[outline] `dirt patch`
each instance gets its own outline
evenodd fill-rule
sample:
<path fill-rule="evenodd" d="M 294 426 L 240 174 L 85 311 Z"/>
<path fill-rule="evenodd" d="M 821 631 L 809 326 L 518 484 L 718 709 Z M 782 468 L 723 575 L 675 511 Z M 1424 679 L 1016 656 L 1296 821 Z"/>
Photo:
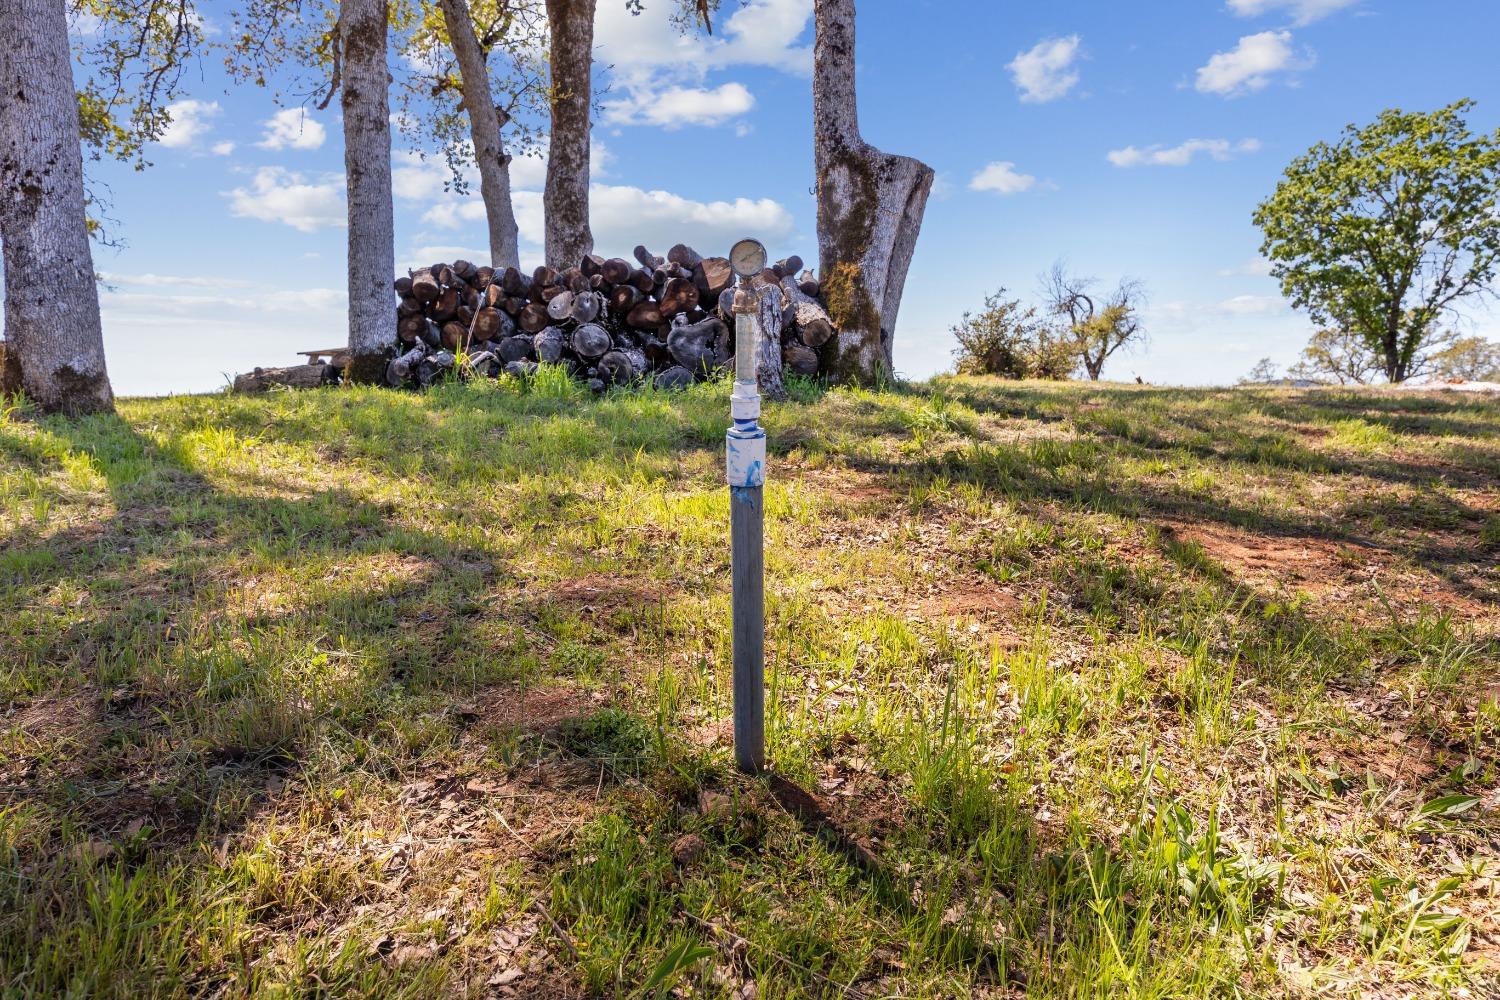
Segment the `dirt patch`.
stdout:
<path fill-rule="evenodd" d="M 619 610 L 634 610 L 659 604 L 663 599 L 663 591 L 657 584 L 634 578 L 595 574 L 590 574 L 561 582 L 545 591 L 545 601 L 586 613 L 608 615 Z"/>
<path fill-rule="evenodd" d="M 473 716 L 487 724 L 500 729 L 540 733 L 555 729 L 567 720 L 588 714 L 596 710 L 600 702 L 588 692 L 573 686 L 548 685 L 525 688 L 506 686 L 487 691 L 473 707 L 464 709 L 464 714 Z"/>
<path fill-rule="evenodd" d="M 1020 615 L 1021 599 L 994 581 L 981 578 L 968 578 L 953 581 L 951 586 L 920 602 L 917 611 L 929 617 L 955 617 L 959 616 L 982 617 L 999 614 L 1011 619 Z"/>
<path fill-rule="evenodd" d="M 38 699 L 6 718 L 3 724 L 5 728 L 17 729 L 33 740 L 47 742 L 68 737 L 87 727 L 98 723 L 104 714 L 100 698 L 92 691 L 86 690 L 68 696 Z"/>
<path fill-rule="evenodd" d="M 733 723 L 731 718 L 705 722 L 688 728 L 682 734 L 687 743 L 701 750 L 711 750 L 717 748 L 733 747 Z"/>
<path fill-rule="evenodd" d="M 1376 551 L 1315 536 L 1258 534 L 1226 525 L 1195 523 L 1170 522 L 1161 526 L 1164 534 L 1179 541 L 1197 544 L 1212 561 L 1238 580 L 1270 590 L 1284 589 L 1305 591 L 1315 596 L 1326 596 L 1366 582 L 1387 566 L 1386 561 Z"/>
<path fill-rule="evenodd" d="M 1021 645 L 1022 639 L 1023 602 L 1017 595 L 997 582 L 986 577 L 962 577 L 943 582 L 943 587 L 919 601 L 910 609 L 917 617 L 936 622 L 970 621 L 972 629 L 983 633 L 1006 647 Z"/>
<path fill-rule="evenodd" d="M 884 507 L 904 501 L 903 495 L 881 481 L 884 477 L 848 468 L 824 468 L 800 470 L 796 477 L 798 484 L 814 490 L 820 494 L 839 497 L 842 508 L 861 507 Z"/>

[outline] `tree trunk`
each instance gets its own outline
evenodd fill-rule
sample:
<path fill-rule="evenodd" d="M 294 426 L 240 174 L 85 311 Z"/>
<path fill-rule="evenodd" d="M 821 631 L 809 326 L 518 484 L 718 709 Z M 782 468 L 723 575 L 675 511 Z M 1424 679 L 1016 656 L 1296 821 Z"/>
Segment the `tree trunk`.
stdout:
<path fill-rule="evenodd" d="M 0 0 L 0 28 L 6 36 L 0 47 L 0 237 L 4 262 L 6 359 L 0 374 L 0 392 L 23 391 L 43 411 L 76 414 L 113 410 L 113 397 L 105 365 L 100 312 L 86 216 L 78 110 L 71 68 L 65 0 Z"/>
<path fill-rule="evenodd" d="M 769 284 L 760 289 L 757 295 L 757 308 L 761 334 L 758 346 L 757 369 L 757 378 L 760 391 L 766 399 L 776 401 L 786 400 L 787 395 L 782 378 L 782 335 L 785 297 L 779 285 Z"/>
<path fill-rule="evenodd" d="M 322 363 L 311 363 L 303 365 L 279 368 L 256 368 L 251 372 L 237 375 L 233 382 L 233 391 L 239 393 L 262 393 L 277 387 L 305 389 L 314 388 L 338 381 L 337 371 L 331 365 Z"/>
<path fill-rule="evenodd" d="M 505 154 L 501 138 L 502 114 L 495 106 L 489 80 L 485 54 L 477 40 L 466 0 L 440 0 L 446 27 L 460 70 L 463 101 L 470 124 L 475 157 L 480 175 L 481 196 L 485 207 L 492 267 L 519 267 L 518 230 L 512 201 L 509 169 L 510 157 Z"/>
<path fill-rule="evenodd" d="M 835 381 L 867 383 L 892 370 L 892 338 L 905 281 L 934 175 L 933 169 L 912 158 L 884 153 L 862 141 L 858 126 L 855 81 L 855 0 L 815 0 L 814 133 L 820 266 L 819 279 L 838 333 L 823 346 L 823 370 Z"/>
<path fill-rule="evenodd" d="M 548 264 L 560 269 L 578 265 L 581 258 L 593 251 L 593 237 L 589 226 L 590 122 L 592 52 L 596 0 L 546 0 L 550 37 L 551 82 L 550 99 L 551 121 L 545 194 L 545 254 Z"/>
<path fill-rule="evenodd" d="M 340 42 L 342 49 L 342 107 L 344 126 L 348 221 L 348 301 L 350 363 L 346 375 L 352 382 L 383 383 L 390 346 L 394 342 L 391 275 L 395 272 L 387 58 L 387 6 L 385 0 L 344 0 L 340 9 Z"/>

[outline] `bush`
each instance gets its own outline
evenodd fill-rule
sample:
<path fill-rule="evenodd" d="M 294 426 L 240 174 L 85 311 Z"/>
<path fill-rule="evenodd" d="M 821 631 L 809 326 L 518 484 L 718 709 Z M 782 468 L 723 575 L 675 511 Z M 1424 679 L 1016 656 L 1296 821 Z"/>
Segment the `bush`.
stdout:
<path fill-rule="evenodd" d="M 1031 378 L 1060 380 L 1068 378 L 1079 362 L 1076 344 L 1059 334 L 1029 306 L 1025 306 L 1017 299 L 1006 299 L 1003 288 L 985 299 L 985 309 L 977 315 L 966 312 L 952 331 L 959 344 L 957 369 L 960 374 L 985 374 L 1017 379 Z"/>

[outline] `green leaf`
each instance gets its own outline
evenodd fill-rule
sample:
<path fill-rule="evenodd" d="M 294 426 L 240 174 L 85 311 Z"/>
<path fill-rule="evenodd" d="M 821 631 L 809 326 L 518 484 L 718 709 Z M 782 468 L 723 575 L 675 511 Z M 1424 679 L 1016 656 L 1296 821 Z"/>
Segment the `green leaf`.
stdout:
<path fill-rule="evenodd" d="M 1419 818 L 1425 818 L 1437 816 L 1447 817 L 1456 816 L 1468 811 L 1478 804 L 1481 800 L 1480 796 L 1464 794 L 1454 794 L 1437 798 L 1424 803 L 1419 809 L 1417 814 Z"/>
<path fill-rule="evenodd" d="M 697 944 L 691 940 L 685 938 L 668 951 L 657 964 L 651 975 L 642 986 L 641 996 L 659 996 L 685 972 L 702 959 L 714 954 L 713 950 Z"/>

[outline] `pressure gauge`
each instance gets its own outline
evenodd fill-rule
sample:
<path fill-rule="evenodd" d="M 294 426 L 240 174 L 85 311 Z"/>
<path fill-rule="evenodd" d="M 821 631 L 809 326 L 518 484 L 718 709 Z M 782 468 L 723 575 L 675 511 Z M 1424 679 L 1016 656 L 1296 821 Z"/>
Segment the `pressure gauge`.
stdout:
<path fill-rule="evenodd" d="M 766 249 L 759 241 L 752 238 L 739 240 L 731 249 L 729 257 L 732 270 L 737 276 L 747 279 L 761 271 L 766 265 L 768 257 Z"/>

